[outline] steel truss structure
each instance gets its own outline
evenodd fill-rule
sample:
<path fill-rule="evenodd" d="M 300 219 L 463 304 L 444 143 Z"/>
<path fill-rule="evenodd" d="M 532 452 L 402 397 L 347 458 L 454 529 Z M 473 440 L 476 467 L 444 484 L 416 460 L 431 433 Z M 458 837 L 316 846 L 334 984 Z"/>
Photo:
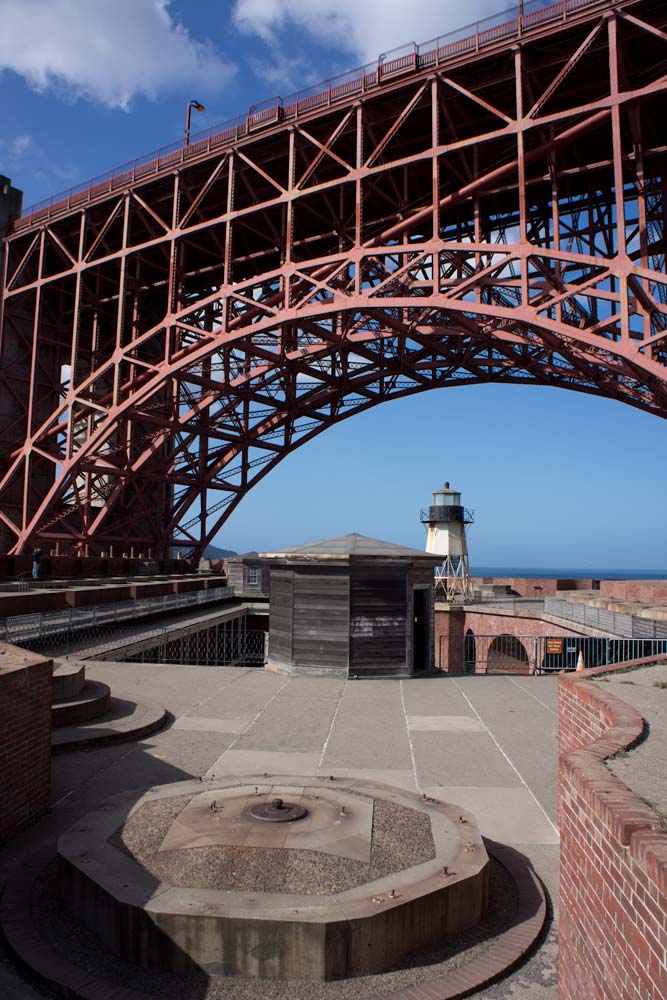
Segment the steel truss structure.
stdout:
<path fill-rule="evenodd" d="M 94 185 L 77 204 L 53 202 L 44 218 L 20 220 L 6 240 L 2 294 L 0 426 L 0 548 L 17 554 L 40 539 L 56 550 L 161 555 L 176 547 L 199 554 L 252 487 L 294 449 L 332 425 L 379 402 L 439 387 L 486 382 L 539 384 L 598 394 L 667 417 L 667 276 L 665 270 L 667 207 L 667 11 L 663 0 L 560 0 L 548 7 L 535 1 L 536 14 L 508 17 L 509 28 L 471 44 L 414 48 L 316 99 L 249 115 L 242 131 L 181 150 L 177 159 L 132 174 L 120 190 Z"/>

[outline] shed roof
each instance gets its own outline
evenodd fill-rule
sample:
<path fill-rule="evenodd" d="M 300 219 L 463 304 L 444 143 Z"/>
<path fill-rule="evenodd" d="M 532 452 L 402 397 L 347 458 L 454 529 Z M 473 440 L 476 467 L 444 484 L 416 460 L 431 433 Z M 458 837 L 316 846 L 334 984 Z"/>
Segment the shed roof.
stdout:
<path fill-rule="evenodd" d="M 372 538 L 355 532 L 302 545 L 284 548 L 278 551 L 262 553 L 262 558 L 273 559 L 289 559 L 293 557 L 297 559 L 316 558 L 344 558 L 403 559 L 407 560 L 428 559 L 435 563 L 441 562 L 440 557 L 427 552 Z"/>

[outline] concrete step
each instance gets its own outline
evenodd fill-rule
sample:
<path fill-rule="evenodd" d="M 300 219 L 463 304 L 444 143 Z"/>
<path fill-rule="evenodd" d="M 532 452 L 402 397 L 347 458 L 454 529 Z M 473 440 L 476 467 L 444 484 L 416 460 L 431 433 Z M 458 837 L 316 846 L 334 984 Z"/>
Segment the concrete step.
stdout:
<path fill-rule="evenodd" d="M 108 685 L 98 681 L 86 680 L 81 690 L 72 697 L 54 704 L 52 708 L 52 724 L 54 728 L 77 725 L 99 718 L 109 711 L 110 703 L 110 689 Z"/>
<path fill-rule="evenodd" d="M 168 720 L 168 714 L 163 707 L 146 700 L 139 702 L 135 701 L 133 696 L 115 690 L 114 696 L 110 699 L 108 711 L 102 716 L 82 724 L 67 726 L 55 729 L 52 734 L 52 749 L 54 754 L 70 750 L 84 749 L 144 738 L 162 728 Z"/>
<path fill-rule="evenodd" d="M 85 685 L 85 664 L 75 661 L 54 661 L 53 684 L 53 699 L 54 703 L 70 700 L 79 695 Z"/>

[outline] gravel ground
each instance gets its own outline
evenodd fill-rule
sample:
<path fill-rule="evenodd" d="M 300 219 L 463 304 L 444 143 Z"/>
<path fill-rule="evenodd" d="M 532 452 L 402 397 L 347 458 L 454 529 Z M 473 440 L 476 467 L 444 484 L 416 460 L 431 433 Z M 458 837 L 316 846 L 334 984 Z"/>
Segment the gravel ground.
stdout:
<path fill-rule="evenodd" d="M 637 709 L 648 724 L 646 739 L 638 746 L 626 754 L 621 754 L 607 761 L 609 768 L 637 795 L 652 805 L 660 815 L 667 818 L 667 769 L 664 764 L 667 759 L 667 664 L 658 664 L 648 667 L 596 679 L 596 683 L 604 682 L 606 689 L 623 701 Z"/>
<path fill-rule="evenodd" d="M 374 801 L 370 864 L 310 850 L 249 848 L 229 846 L 200 847 L 159 852 L 159 847 L 173 821 L 193 796 L 180 797 L 149 802 L 139 808 L 110 841 L 141 862 L 145 869 L 161 881 L 183 888 L 205 888 L 254 892 L 297 893 L 327 896 L 394 873 L 432 859 L 435 854 L 429 819 L 425 813 L 379 799 Z"/>
<path fill-rule="evenodd" d="M 500 864 L 492 859 L 490 867 L 490 905 L 484 920 L 475 928 L 454 937 L 435 948 L 422 952 L 385 973 L 329 983 L 262 980 L 205 976 L 199 969 L 188 979 L 169 974 L 148 973 L 113 956 L 95 936 L 63 909 L 57 895 L 55 860 L 46 868 L 36 883 L 32 899 L 33 920 L 37 931 L 57 952 L 65 955 L 80 968 L 123 986 L 146 992 L 149 997 L 164 997 L 170 1000 L 361 1000 L 430 980 L 460 966 L 484 953 L 501 933 L 511 927 L 517 904 L 516 890 L 510 877 Z"/>

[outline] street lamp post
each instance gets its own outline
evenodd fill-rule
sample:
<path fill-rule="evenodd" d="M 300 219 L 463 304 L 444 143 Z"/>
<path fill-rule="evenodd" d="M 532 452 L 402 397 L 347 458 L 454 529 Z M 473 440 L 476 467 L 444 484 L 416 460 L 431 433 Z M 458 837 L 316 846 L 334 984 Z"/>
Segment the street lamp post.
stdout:
<path fill-rule="evenodd" d="M 198 112 L 204 112 L 206 107 L 196 100 L 190 100 L 187 105 L 185 127 L 185 134 L 184 145 L 189 147 L 190 141 L 190 133 L 191 113 L 193 109 Z"/>

